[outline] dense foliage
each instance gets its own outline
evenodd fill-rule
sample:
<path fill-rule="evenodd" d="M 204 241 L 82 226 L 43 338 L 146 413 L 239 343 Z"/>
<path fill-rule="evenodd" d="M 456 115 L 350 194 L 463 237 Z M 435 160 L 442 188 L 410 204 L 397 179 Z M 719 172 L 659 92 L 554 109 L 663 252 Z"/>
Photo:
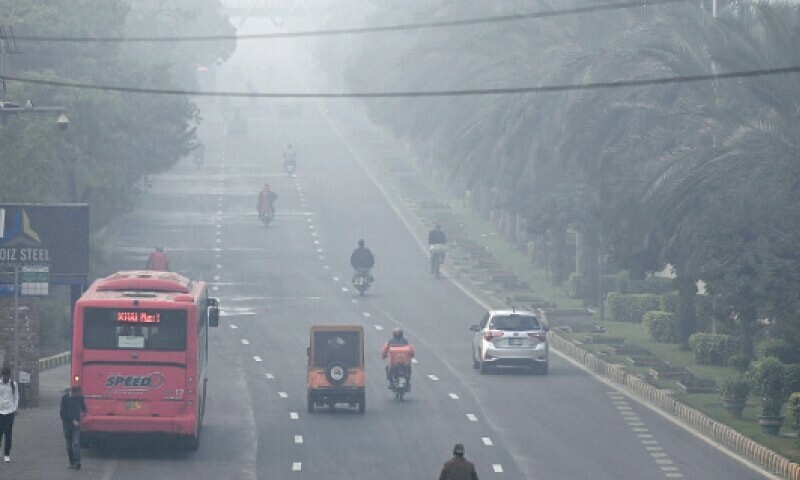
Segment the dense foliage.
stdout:
<path fill-rule="evenodd" d="M 9 82 L 5 100 L 23 104 L 29 99 L 37 106 L 65 106 L 70 125 L 65 131 L 57 128 L 55 115 L 26 113 L 7 117 L 0 127 L 0 162 L 4 171 L 0 178 L 0 201 L 41 203 L 60 202 L 86 202 L 90 203 L 93 228 L 98 228 L 114 215 L 129 208 L 145 176 L 167 169 L 196 145 L 195 128 L 199 120 L 196 108 L 188 97 L 141 95 L 47 87 Z M 212 47 L 200 44 L 165 44 L 97 42 L 83 43 L 17 41 L 18 53 L 7 54 L 5 72 L 9 75 L 85 83 L 159 88 L 194 87 L 196 67 L 228 58 L 234 47 L 233 41 L 215 42 Z M 90 36 L 95 37 L 191 35 L 200 32 L 213 35 L 233 34 L 233 27 L 219 13 L 217 0 L 178 0 L 167 2 L 152 0 L 84 0 L 65 2 L 21 2 L 17 0 L 0 0 L 0 24 L 11 25 L 18 36 Z"/>
<path fill-rule="evenodd" d="M 754 341 L 761 332 L 797 339 L 800 334 L 800 176 L 800 76 L 792 74 L 737 79 L 520 95 L 371 100 L 367 105 L 372 118 L 406 140 L 427 168 L 448 173 L 454 188 L 471 190 L 477 204 L 523 216 L 531 239 L 550 243 L 554 258 L 566 248 L 568 227 L 581 235 L 582 259 L 571 290 L 590 302 L 597 297 L 598 257 L 609 271 L 628 270 L 638 280 L 671 264 L 677 273 L 676 340 L 684 344 L 708 322 L 696 316 L 697 280 L 704 280 L 718 328 L 737 337 L 742 355 L 752 358 Z M 426 30 L 388 34 L 349 44 L 353 52 L 345 74 L 352 91 L 434 90 L 531 86 L 648 79 L 800 65 L 800 12 L 796 3 L 720 1 L 719 16 L 714 18 L 696 2 L 458 28 Z M 423 22 L 519 13 L 520 5 L 502 2 L 425 2 L 391 7 L 376 0 L 368 24 L 410 21 Z M 564 9 L 584 2 L 527 1 L 525 11 Z M 568 280 L 570 262 L 551 261 L 554 283 Z M 769 318 L 769 329 L 759 328 L 758 319 Z"/>

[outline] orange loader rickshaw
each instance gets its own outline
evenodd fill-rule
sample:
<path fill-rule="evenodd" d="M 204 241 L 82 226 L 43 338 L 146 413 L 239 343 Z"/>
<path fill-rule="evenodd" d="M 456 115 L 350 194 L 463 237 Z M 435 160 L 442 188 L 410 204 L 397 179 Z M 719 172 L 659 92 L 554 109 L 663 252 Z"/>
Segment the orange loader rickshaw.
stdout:
<path fill-rule="evenodd" d="M 364 335 L 362 326 L 352 325 L 314 325 L 310 331 L 310 344 L 308 348 L 307 389 L 307 405 L 309 413 L 314 413 L 315 407 L 324 406 L 333 408 L 338 404 L 345 404 L 351 407 L 357 407 L 359 413 L 364 414 L 366 405 L 366 383 L 364 361 Z"/>

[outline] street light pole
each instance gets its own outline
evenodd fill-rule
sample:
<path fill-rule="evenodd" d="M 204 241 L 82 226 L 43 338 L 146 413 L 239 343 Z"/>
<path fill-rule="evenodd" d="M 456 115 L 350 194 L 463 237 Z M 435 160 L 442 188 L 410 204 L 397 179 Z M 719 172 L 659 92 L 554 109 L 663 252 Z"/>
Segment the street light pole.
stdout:
<path fill-rule="evenodd" d="M 19 317 L 19 304 L 20 274 L 19 276 L 20 269 L 19 265 L 14 265 L 14 321 L 13 344 L 13 371 L 15 372 L 19 381 L 18 347 Z"/>

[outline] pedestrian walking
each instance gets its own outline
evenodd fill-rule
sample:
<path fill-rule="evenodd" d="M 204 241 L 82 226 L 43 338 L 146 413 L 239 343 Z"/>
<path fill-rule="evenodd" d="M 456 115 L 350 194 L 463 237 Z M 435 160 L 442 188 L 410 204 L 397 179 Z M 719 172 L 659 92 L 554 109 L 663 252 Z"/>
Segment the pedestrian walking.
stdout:
<path fill-rule="evenodd" d="M 3 367 L 0 371 L 0 441 L 3 445 L 4 462 L 10 462 L 10 454 L 12 446 L 12 439 L 14 418 L 19 404 L 19 387 L 17 383 L 11 379 L 11 370 L 7 367 Z"/>
<path fill-rule="evenodd" d="M 454 445 L 453 453 L 453 457 L 445 463 L 440 473 L 439 480 L 479 480 L 473 463 L 464 458 L 465 449 L 463 444 L 459 444 Z"/>
<path fill-rule="evenodd" d="M 81 469 L 80 434 L 80 424 L 82 416 L 87 413 L 87 408 L 80 387 L 76 385 L 66 391 L 61 399 L 60 410 L 60 414 L 67 452 L 70 464 L 70 468 Z"/>

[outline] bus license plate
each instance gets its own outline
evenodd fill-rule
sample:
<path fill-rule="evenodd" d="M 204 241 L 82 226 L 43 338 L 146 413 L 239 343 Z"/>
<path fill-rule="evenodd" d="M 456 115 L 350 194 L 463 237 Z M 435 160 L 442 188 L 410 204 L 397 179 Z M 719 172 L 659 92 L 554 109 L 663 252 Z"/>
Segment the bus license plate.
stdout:
<path fill-rule="evenodd" d="M 509 339 L 509 345 L 512 346 L 522 346 L 522 339 L 516 338 L 511 338 L 513 339 Z"/>
<path fill-rule="evenodd" d="M 139 401 L 134 401 L 128 400 L 130 401 L 126 401 L 125 408 L 126 406 L 126 410 L 137 410 L 141 409 L 141 402 Z"/>

